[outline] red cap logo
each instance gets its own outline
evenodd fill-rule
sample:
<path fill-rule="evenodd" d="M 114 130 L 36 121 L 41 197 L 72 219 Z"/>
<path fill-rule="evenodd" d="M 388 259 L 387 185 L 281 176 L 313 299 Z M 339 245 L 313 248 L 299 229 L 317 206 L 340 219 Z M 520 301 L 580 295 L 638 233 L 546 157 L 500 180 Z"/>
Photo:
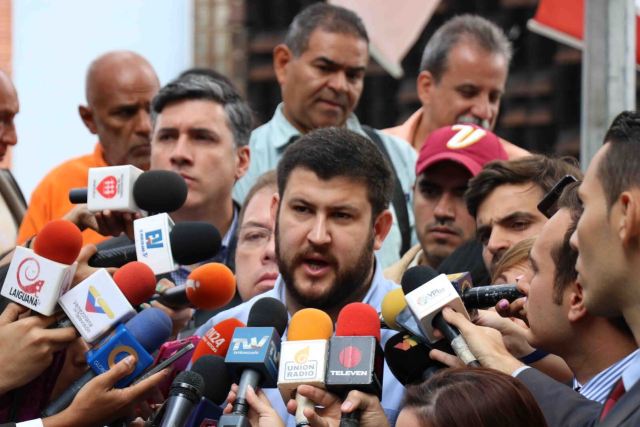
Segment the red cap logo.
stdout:
<path fill-rule="evenodd" d="M 117 180 L 115 176 L 108 176 L 103 178 L 97 186 L 97 190 L 100 195 L 107 199 L 110 199 L 116 196 L 117 190 Z"/>
<path fill-rule="evenodd" d="M 362 357 L 361 351 L 357 347 L 351 346 L 347 346 L 340 352 L 339 357 L 340 364 L 349 369 L 356 367 L 361 361 Z"/>

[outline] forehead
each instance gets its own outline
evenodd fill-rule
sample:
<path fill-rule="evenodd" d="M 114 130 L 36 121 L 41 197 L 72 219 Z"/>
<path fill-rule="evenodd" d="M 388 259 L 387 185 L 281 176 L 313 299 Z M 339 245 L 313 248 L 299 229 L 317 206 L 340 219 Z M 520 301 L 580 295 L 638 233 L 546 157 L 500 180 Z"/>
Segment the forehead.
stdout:
<path fill-rule="evenodd" d="M 477 221 L 478 225 L 482 225 L 489 224 L 495 221 L 503 218 L 515 212 L 526 212 L 538 216 L 543 216 L 537 209 L 538 202 L 542 199 L 543 195 L 542 189 L 533 183 L 524 183 L 520 184 L 504 184 L 499 186 L 492 190 L 479 206 L 477 213 Z"/>
<path fill-rule="evenodd" d="M 551 258 L 551 250 L 558 245 L 561 244 L 571 223 L 571 216 L 569 210 L 565 208 L 562 208 L 551 217 L 542 227 L 532 247 L 532 256 L 534 259 L 538 259 L 542 256 L 549 258 Z"/>
<path fill-rule="evenodd" d="M 144 67 L 123 67 L 117 72 L 107 76 L 101 77 L 96 81 L 95 86 L 96 93 L 95 102 L 98 105 L 110 106 L 112 105 L 142 102 L 150 102 L 152 98 L 159 89 L 159 83 L 153 71 Z"/>
<path fill-rule="evenodd" d="M 439 184 L 443 186 L 449 186 L 454 187 L 462 185 L 466 185 L 471 176 L 470 171 L 465 167 L 459 163 L 447 160 L 436 163 L 428 167 L 420 176 L 419 180 L 422 179 Z"/>
<path fill-rule="evenodd" d="M 194 127 L 221 131 L 231 132 L 226 119 L 226 113 L 222 105 L 210 100 L 194 99 L 196 100 L 183 100 L 174 102 L 167 104 L 157 118 L 157 129 L 181 127 L 194 128 Z"/>
<path fill-rule="evenodd" d="M 260 224 L 268 225 L 271 221 L 270 207 L 273 196 L 278 190 L 274 187 L 269 186 L 261 189 L 255 193 L 246 206 L 242 222 L 244 224 L 251 222 L 262 223 Z"/>
<path fill-rule="evenodd" d="M 319 28 L 313 31 L 309 38 L 306 50 L 302 52 L 301 57 L 310 60 L 324 57 L 332 61 L 347 67 L 365 67 L 368 61 L 368 46 L 366 41 L 352 34 L 346 33 L 329 32 Z"/>
<path fill-rule="evenodd" d="M 319 178 L 313 171 L 300 167 L 293 169 L 288 178 L 282 197 L 285 202 L 295 199 L 299 199 L 316 206 L 324 206 L 329 207 L 341 205 L 363 209 L 370 207 L 367 195 L 367 189 L 364 183 L 349 177 L 340 176 L 325 180 Z"/>
<path fill-rule="evenodd" d="M 16 91 L 13 85 L 6 76 L 0 76 L 0 112 L 5 113 L 17 113 L 19 107 L 17 95 Z"/>
<path fill-rule="evenodd" d="M 579 193 L 582 200 L 588 199 L 590 195 L 602 193 L 602 185 L 600 181 L 599 172 L 600 166 L 604 157 L 608 151 L 610 143 L 607 143 L 598 150 L 590 162 L 581 184 L 580 183 Z"/>
<path fill-rule="evenodd" d="M 465 41 L 464 36 L 453 48 L 450 52 L 447 58 L 447 65 L 443 74 L 443 79 L 448 79 L 453 84 L 471 83 L 486 86 L 493 89 L 503 89 L 506 81 L 508 70 L 506 58 L 502 55 L 498 53 L 491 53 L 474 42 Z"/>

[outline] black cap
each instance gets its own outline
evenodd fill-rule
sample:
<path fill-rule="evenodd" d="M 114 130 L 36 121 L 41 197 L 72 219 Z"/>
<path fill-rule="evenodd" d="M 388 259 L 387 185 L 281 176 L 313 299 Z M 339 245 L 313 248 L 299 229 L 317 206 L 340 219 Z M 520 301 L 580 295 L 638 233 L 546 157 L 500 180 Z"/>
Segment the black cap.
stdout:
<path fill-rule="evenodd" d="M 428 266 L 415 266 L 408 269 L 404 274 L 401 280 L 401 284 L 403 291 L 405 295 L 416 289 L 425 283 L 431 280 L 439 275 L 437 271 L 432 268 Z"/>
<path fill-rule="evenodd" d="M 172 171 L 162 170 L 154 170 L 142 173 L 135 182 L 133 189 L 133 196 L 136 203 L 139 208 L 152 213 L 172 212 L 179 209 L 184 203 L 187 197 L 188 192 L 188 188 L 184 179 L 178 174 Z"/>
<path fill-rule="evenodd" d="M 202 221 L 187 221 L 176 224 L 170 232 L 170 238 L 172 254 L 176 262 L 183 265 L 189 265 L 208 260 L 214 257 L 220 249 L 221 245 L 221 237 L 219 232 L 212 224 Z"/>
<path fill-rule="evenodd" d="M 251 308 L 249 314 L 247 324 L 248 327 L 271 327 L 275 328 L 279 335 L 282 336 L 287 326 L 288 320 L 288 315 L 287 310 L 283 303 L 277 299 L 270 297 L 264 297 L 255 302 Z"/>
<path fill-rule="evenodd" d="M 216 355 L 204 355 L 197 359 L 191 367 L 191 371 L 199 373 L 205 380 L 205 386 L 203 396 L 219 406 L 225 401 L 227 397 L 232 384 L 232 380 L 225 363 L 224 358 Z"/>

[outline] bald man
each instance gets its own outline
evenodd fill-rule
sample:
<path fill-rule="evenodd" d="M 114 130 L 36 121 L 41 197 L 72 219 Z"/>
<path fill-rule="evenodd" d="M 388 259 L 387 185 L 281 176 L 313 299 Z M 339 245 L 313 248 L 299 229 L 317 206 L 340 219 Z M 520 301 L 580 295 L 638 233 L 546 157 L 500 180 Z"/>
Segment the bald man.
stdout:
<path fill-rule="evenodd" d="M 3 160 L 9 146 L 17 144 L 17 137 L 14 124 L 14 118 L 19 110 L 19 104 L 16 90 L 10 79 L 4 72 L 0 71 L 0 161 Z"/>
<path fill-rule="evenodd" d="M 90 64 L 86 78 L 86 105 L 79 106 L 80 117 L 89 131 L 99 137 L 93 153 L 70 160 L 58 166 L 46 175 L 33 192 L 29 207 L 21 224 L 17 241 L 21 244 L 34 235 L 49 221 L 63 216 L 73 207 L 68 199 L 69 189 L 77 187 L 86 187 L 89 168 L 130 164 L 145 170 L 149 168 L 151 123 L 149 113 L 151 100 L 159 89 L 159 81 L 151 65 L 141 56 L 133 52 L 125 51 L 113 51 L 100 56 Z M 83 244 L 99 242 L 107 238 L 89 229 L 83 231 Z"/>

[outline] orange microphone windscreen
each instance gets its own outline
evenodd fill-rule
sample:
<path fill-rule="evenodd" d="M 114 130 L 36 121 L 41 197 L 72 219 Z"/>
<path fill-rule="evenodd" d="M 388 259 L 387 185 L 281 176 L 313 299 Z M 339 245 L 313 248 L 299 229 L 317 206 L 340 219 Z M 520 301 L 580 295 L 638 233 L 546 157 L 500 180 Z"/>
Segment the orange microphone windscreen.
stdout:
<path fill-rule="evenodd" d="M 224 357 L 226 356 L 234 331 L 238 327 L 245 327 L 244 323 L 235 318 L 228 318 L 216 324 L 203 335 L 199 343 L 195 349 L 191 360 L 193 362 L 197 361 L 200 357 L 207 355 L 214 355 Z"/>
<path fill-rule="evenodd" d="M 288 326 L 287 339 L 291 341 L 308 340 L 327 340 L 333 335 L 333 323 L 329 315 L 319 309 L 311 308 L 306 308 L 296 312 L 292 317 Z"/>
<path fill-rule="evenodd" d="M 120 268 L 114 273 L 113 278 L 118 287 L 132 306 L 137 306 L 149 300 L 154 295 L 156 283 L 156 278 L 150 267 L 143 263 L 138 261 L 133 261 L 126 264 Z"/>
<path fill-rule="evenodd" d="M 35 253 L 47 259 L 67 265 L 72 264 L 77 258 L 82 247 L 82 236 L 81 232 L 77 226 L 68 220 L 59 219 L 48 222 L 37 235 L 33 247 Z"/>
<path fill-rule="evenodd" d="M 200 309 L 211 310 L 222 307 L 229 303 L 235 295 L 236 289 L 236 283 L 234 274 L 225 264 L 211 262 L 198 267 L 189 274 L 186 286 L 187 297 L 194 306 Z"/>
<path fill-rule="evenodd" d="M 380 343 L 380 323 L 378 315 L 375 309 L 371 306 L 365 303 L 359 302 L 356 302 L 345 305 L 339 313 L 336 325 L 336 336 L 370 336 L 375 337 Z"/>

